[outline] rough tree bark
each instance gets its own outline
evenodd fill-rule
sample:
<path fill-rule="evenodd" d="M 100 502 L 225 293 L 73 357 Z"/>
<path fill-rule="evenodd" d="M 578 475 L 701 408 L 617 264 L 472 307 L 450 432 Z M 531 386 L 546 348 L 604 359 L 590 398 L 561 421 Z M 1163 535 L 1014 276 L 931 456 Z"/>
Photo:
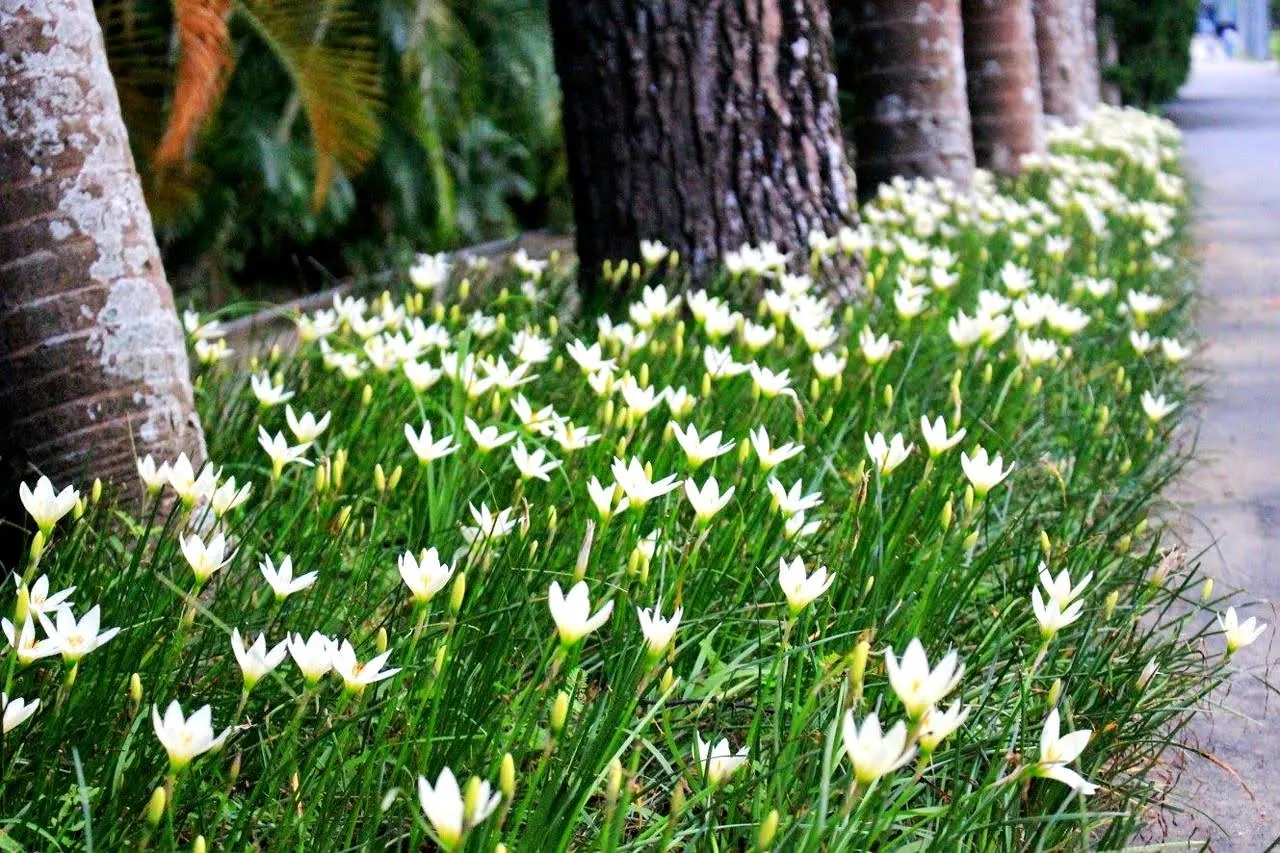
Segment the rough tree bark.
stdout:
<path fill-rule="evenodd" d="M 1042 100 L 1045 114 L 1072 126 L 1079 121 L 1081 112 L 1079 101 L 1080 77 L 1083 58 L 1082 33 L 1082 17 L 1077 0 L 1034 0 L 1033 7 L 1040 72 Z"/>
<path fill-rule="evenodd" d="M 1096 0 L 1078 0 L 1081 19 L 1081 55 L 1082 59 L 1077 98 L 1082 114 L 1086 114 L 1094 109 L 1100 102 L 1102 85 L 1100 66 L 1097 9 Z"/>
<path fill-rule="evenodd" d="M 184 340 L 139 185 L 92 0 L 0 0 L 0 418 L 6 463 L 21 457 L 59 484 L 98 476 L 135 491 L 134 457 L 145 452 L 172 459 L 181 450 L 201 460 L 205 442 L 195 415 Z"/>
<path fill-rule="evenodd" d="M 971 181 L 975 160 L 966 92 L 960 0 L 922 0 L 916 3 L 899 0 L 860 0 L 845 6 L 841 17 L 850 27 L 851 60 L 845 85 L 853 92 L 854 113 L 851 122 L 856 151 L 856 168 L 860 191 L 865 195 L 873 194 L 877 186 L 895 176 L 948 178 L 965 187 Z"/>
<path fill-rule="evenodd" d="M 831 234 L 857 221 L 854 179 L 846 160 L 837 105 L 829 20 L 823 0 L 550 0 L 556 64 L 562 88 L 565 133 L 575 214 L 577 249 L 585 280 L 589 283 L 605 260 L 637 257 L 640 239 L 658 239 L 679 251 L 698 279 L 715 269 L 722 254 L 743 244 L 773 241 L 803 264 L 811 229 Z M 841 283 L 851 291 L 857 281 L 847 276 Z"/>
<path fill-rule="evenodd" d="M 978 165 L 1001 174 L 1012 175 L 1018 173 L 1023 155 L 1040 152 L 1044 143 L 1041 93 L 1031 0 L 963 0 L 962 5 L 968 100 L 971 117 L 975 158 Z"/>

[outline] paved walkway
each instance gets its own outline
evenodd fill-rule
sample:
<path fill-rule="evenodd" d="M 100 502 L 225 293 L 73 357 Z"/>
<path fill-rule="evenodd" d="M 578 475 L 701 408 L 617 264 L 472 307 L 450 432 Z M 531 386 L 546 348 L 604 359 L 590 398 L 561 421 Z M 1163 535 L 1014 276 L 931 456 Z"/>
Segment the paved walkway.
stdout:
<path fill-rule="evenodd" d="M 1185 133 L 1188 160 L 1199 203 L 1197 230 L 1203 271 L 1203 297 L 1197 324 L 1207 346 L 1202 357 L 1209 385 L 1200 431 L 1201 464 L 1187 478 L 1178 495 L 1188 504 L 1193 550 L 1209 548 L 1204 565 L 1222 588 L 1241 588 L 1261 603 L 1247 610 L 1275 626 L 1280 596 L 1280 71 L 1275 64 L 1200 63 L 1170 114 Z M 1280 684 L 1280 642 L 1273 627 L 1256 646 L 1240 652 L 1235 662 L 1244 669 L 1221 700 L 1225 706 L 1195 728 L 1203 746 L 1217 761 L 1191 760 L 1179 797 L 1204 813 L 1185 815 L 1169 828 L 1169 839 L 1207 839 L 1214 851 L 1262 851 L 1280 836 L 1280 695 L 1263 683 Z"/>

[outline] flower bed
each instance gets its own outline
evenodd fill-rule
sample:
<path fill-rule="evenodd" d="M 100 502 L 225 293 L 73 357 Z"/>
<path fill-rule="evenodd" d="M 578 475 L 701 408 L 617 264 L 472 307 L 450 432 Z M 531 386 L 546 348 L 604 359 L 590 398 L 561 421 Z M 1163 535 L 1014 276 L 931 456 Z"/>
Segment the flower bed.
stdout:
<path fill-rule="evenodd" d="M 510 264 L 461 270 L 426 258 L 411 273 L 416 290 L 357 300 L 299 318 L 300 352 L 262 356 L 251 378 L 228 368 L 216 323 L 188 318 L 200 369 L 198 396 L 217 470 L 143 459 L 154 510 L 131 520 L 96 496 L 31 495 L 41 527 L 18 607 L 8 692 L 41 706 L 5 705 L 6 832 L 29 845 L 189 845 L 321 849 L 440 844 L 478 849 L 721 849 L 1020 848 L 1123 843 L 1161 799 L 1159 764 L 1191 707 L 1226 675 L 1229 653 L 1260 630 L 1229 611 L 1200 575 L 1162 541 L 1158 494 L 1186 460 L 1174 438 L 1186 398 L 1190 283 L 1183 255 L 1186 205 L 1176 130 L 1138 112 L 1102 110 L 1081 130 L 1061 131 L 1016 186 L 984 181 L 969 195 L 940 184 L 895 184 L 864 210 L 863 229 L 813 238 L 812 277 L 787 275 L 770 247 L 743 247 L 711 290 L 683 297 L 680 259 L 648 243 L 645 262 L 608 268 L 638 295 L 623 317 L 562 329 L 554 314 L 573 277 L 567 268 L 517 255 Z M 819 297 L 830 256 L 855 250 L 867 258 L 867 296 L 835 310 Z M 443 283 L 465 277 L 455 294 L 448 306 L 432 298 Z M 49 592 L 75 583 L 69 601 Z"/>

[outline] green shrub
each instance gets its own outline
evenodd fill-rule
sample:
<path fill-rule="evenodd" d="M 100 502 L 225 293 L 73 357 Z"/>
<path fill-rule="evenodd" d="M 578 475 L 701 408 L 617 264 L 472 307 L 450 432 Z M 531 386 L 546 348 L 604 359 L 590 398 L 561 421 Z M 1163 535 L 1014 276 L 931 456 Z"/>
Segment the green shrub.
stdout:
<path fill-rule="evenodd" d="M 1171 101 L 1190 73 L 1192 40 L 1196 32 L 1200 0 L 1162 0 L 1156 3 L 1145 0 L 1098 0 L 1099 19 L 1105 16 L 1111 18 L 1118 52 L 1118 64 L 1101 69 L 1104 77 L 1118 85 L 1124 103 L 1150 109 Z"/>

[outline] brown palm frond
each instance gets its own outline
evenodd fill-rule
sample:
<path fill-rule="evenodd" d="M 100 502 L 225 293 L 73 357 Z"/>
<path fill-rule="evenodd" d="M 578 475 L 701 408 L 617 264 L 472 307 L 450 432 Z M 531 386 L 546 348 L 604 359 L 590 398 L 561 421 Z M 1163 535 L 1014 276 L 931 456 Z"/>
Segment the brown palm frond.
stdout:
<path fill-rule="evenodd" d="M 154 155 L 155 166 L 163 168 L 188 158 L 191 148 L 191 141 L 214 107 L 225 88 L 233 63 L 227 19 L 231 8 L 231 0 L 175 0 L 175 25 L 178 48 L 178 65 L 168 124 Z"/>
<path fill-rule="evenodd" d="M 337 167 L 355 173 L 375 155 L 382 130 L 378 114 L 382 105 L 382 80 L 377 45 L 364 18 L 345 0 L 239 0 L 237 8 L 292 79 L 299 107 L 308 124 L 316 163 L 313 205 L 318 207 L 323 201 Z"/>

